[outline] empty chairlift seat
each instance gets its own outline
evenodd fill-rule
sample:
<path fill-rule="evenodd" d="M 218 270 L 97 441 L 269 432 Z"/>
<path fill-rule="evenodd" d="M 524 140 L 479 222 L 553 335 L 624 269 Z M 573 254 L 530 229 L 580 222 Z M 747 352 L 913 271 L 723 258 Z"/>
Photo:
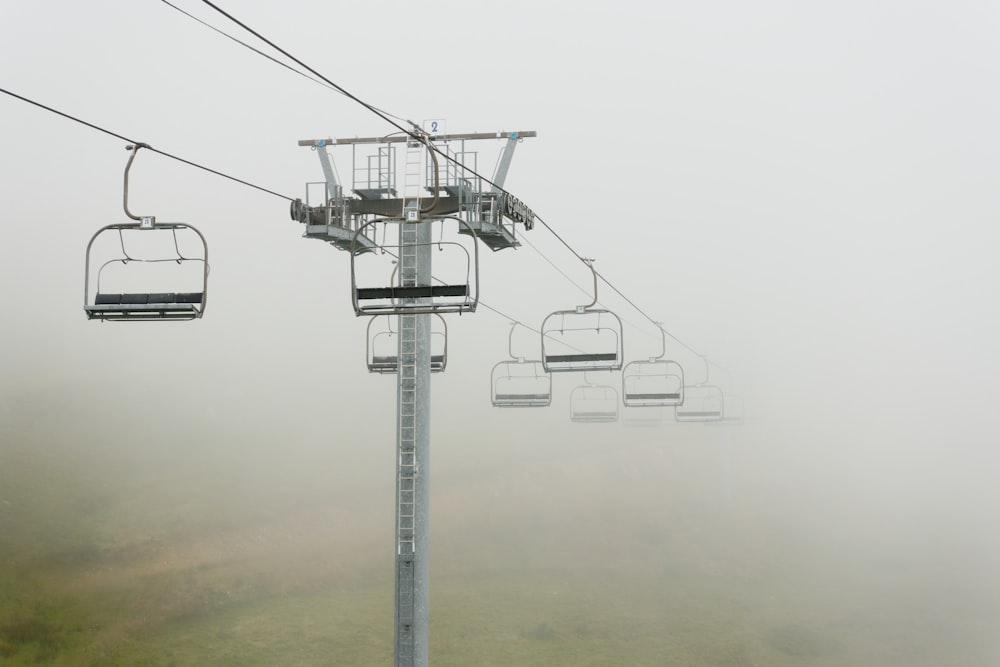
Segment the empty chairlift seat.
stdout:
<path fill-rule="evenodd" d="M 630 407 L 660 407 L 681 405 L 684 401 L 684 384 L 683 369 L 677 362 L 659 359 L 632 361 L 625 365 L 622 372 L 623 398 L 624 405 Z"/>
<path fill-rule="evenodd" d="M 579 308 L 575 310 L 556 311 L 545 318 L 541 328 L 543 367 L 548 372 L 578 372 L 621 369 L 623 352 L 622 341 L 622 324 L 617 315 L 608 310 Z"/>
<path fill-rule="evenodd" d="M 504 360 L 494 366 L 491 378 L 492 404 L 496 407 L 545 407 L 551 405 L 552 391 L 551 376 L 545 371 L 540 360 Z"/>
<path fill-rule="evenodd" d="M 399 364 L 399 331 L 392 329 L 390 317 L 371 317 L 367 329 L 367 347 L 366 354 L 368 371 L 373 373 L 390 374 L 397 373 Z M 444 318 L 439 315 L 431 320 L 434 324 L 430 334 L 431 353 L 430 358 L 430 372 L 443 372 L 447 365 L 447 325 Z"/>
<path fill-rule="evenodd" d="M 87 248 L 84 309 L 88 319 L 122 321 L 188 320 L 203 316 L 207 299 L 207 245 L 201 233 L 193 227 L 182 223 L 156 223 L 148 218 L 145 222 L 109 225 L 98 231 L 92 238 Z"/>
<path fill-rule="evenodd" d="M 94 305 L 84 306 L 89 319 L 120 320 L 191 319 L 200 317 L 204 301 L 204 292 L 180 293 L 96 294 Z"/>

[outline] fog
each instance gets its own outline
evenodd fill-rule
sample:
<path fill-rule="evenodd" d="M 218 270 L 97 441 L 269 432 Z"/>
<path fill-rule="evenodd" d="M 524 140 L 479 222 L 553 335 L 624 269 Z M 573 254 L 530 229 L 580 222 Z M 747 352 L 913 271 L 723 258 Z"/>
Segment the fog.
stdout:
<path fill-rule="evenodd" d="M 407 120 L 446 119 L 449 132 L 538 131 L 517 147 L 505 187 L 543 218 L 517 250 L 480 251 L 480 308 L 448 319 L 448 367 L 432 380 L 431 664 L 968 665 L 1000 664 L 1000 559 L 998 469 L 997 218 L 998 11 L 991 3 L 849 2 L 824 7 L 791 3 L 543 3 L 371 2 L 349 7 L 297 1 L 225 8 L 363 101 Z M 277 197 L 144 150 L 138 154 L 129 180 L 131 211 L 198 226 L 209 241 L 211 298 L 203 319 L 179 323 L 88 322 L 82 308 L 85 248 L 100 226 L 121 222 L 125 142 L 11 97 L 3 97 L 0 275 L 6 288 L 0 355 L 0 660 L 15 664 L 386 664 L 392 657 L 395 376 L 369 374 L 365 364 L 366 321 L 352 312 L 348 254 L 303 236 L 286 202 L 323 177 L 317 158 L 298 139 L 385 135 L 396 130 L 353 100 L 289 72 L 160 2 L 7 4 L 0 9 L 3 88 L 118 134 L 276 192 Z M 582 424 L 569 421 L 575 373 L 556 374 L 549 408 L 499 409 L 490 405 L 490 370 L 505 358 L 513 318 L 515 354 L 537 358 L 545 315 L 590 302 L 591 274 L 573 253 L 596 259 L 600 303 L 623 318 L 625 359 L 646 359 L 661 352 L 656 320 L 669 332 L 665 351 L 694 383 L 706 379 L 723 387 L 746 413 L 739 424 Z M 247 42 L 252 39 L 201 2 L 176 5 Z M 501 144 L 478 145 L 480 171 L 490 174 Z M 349 150 L 331 150 L 342 177 L 351 171 Z M 620 387 L 620 373 L 589 377 Z"/>

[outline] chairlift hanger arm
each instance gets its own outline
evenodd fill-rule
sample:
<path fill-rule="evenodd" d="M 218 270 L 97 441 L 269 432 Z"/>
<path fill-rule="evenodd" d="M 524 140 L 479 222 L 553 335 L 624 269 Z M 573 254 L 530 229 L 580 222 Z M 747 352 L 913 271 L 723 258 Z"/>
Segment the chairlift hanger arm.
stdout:
<path fill-rule="evenodd" d="M 440 199 L 439 174 L 439 165 L 436 152 L 431 146 L 428 135 L 419 128 L 414 128 L 414 135 L 419 142 L 426 148 L 433 164 L 432 172 L 434 181 L 432 200 L 426 205 L 419 208 L 419 215 L 425 215 L 432 212 L 437 206 Z M 405 213 L 406 204 L 404 197 L 404 215 Z"/>
<path fill-rule="evenodd" d="M 700 359 L 704 365 L 705 373 L 705 378 L 703 383 L 707 383 L 710 377 L 709 362 L 706 356 L 701 354 L 662 327 L 662 323 L 654 322 L 665 336 L 668 336 L 677 343 Z"/>
<path fill-rule="evenodd" d="M 593 299 L 589 304 L 577 306 L 577 312 L 582 312 L 591 308 L 597 304 L 598 296 L 598 286 L 597 273 L 593 265 L 594 259 L 590 258 L 583 258 L 584 264 L 591 270 L 593 275 L 594 293 Z"/>
<path fill-rule="evenodd" d="M 142 222 L 146 227 L 144 217 L 137 216 L 130 212 L 128 205 L 129 175 L 130 169 L 138 151 L 141 148 L 151 148 L 148 144 L 138 142 L 133 145 L 126 146 L 126 150 L 132 151 L 128 160 L 124 171 L 123 200 L 123 208 L 126 215 L 131 219 Z"/>
<path fill-rule="evenodd" d="M 665 356 L 666 348 L 666 333 L 660 321 L 655 323 L 661 334 L 661 353 L 657 356 L 651 358 L 651 361 L 656 360 L 660 360 Z"/>
<path fill-rule="evenodd" d="M 705 373 L 705 377 L 704 384 L 707 384 L 709 381 L 711 376 L 710 371 L 710 367 L 709 362 L 707 357 L 699 354 L 699 358 L 703 361 L 704 365 Z"/>
<path fill-rule="evenodd" d="M 713 366 L 718 369 L 722 371 L 727 377 L 728 382 L 727 385 L 730 392 L 734 391 L 733 390 L 733 379 L 731 371 L 715 362 L 708 359 L 707 355 L 706 357 L 703 357 L 706 365 L 706 374 L 708 371 L 709 366 Z"/>
<path fill-rule="evenodd" d="M 514 360 L 522 363 L 525 359 L 525 357 L 519 357 L 513 354 L 513 335 L 514 331 L 519 323 L 515 321 L 511 326 L 508 337 L 508 352 L 510 357 Z"/>

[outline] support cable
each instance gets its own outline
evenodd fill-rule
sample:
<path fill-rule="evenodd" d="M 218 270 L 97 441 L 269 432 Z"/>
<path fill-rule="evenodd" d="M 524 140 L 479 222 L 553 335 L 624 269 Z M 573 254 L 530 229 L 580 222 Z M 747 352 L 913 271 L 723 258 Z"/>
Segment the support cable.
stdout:
<path fill-rule="evenodd" d="M 263 57 L 284 68 L 312 82 L 339 93 L 345 95 L 344 91 L 320 79 L 298 70 L 244 41 L 214 26 L 172 3 L 168 0 L 161 0 L 163 3 L 204 26 Z M 378 109 L 383 113 L 404 122 L 410 122 L 384 110 Z"/>
<path fill-rule="evenodd" d="M 0 92 L 57 115 L 133 145 L 138 145 L 166 157 L 246 186 L 289 201 L 295 201 L 293 198 L 189 160 L 156 148 L 54 108 L 1 87 Z M 552 227 L 536 214 L 536 219 L 580 261 L 586 263 L 583 257 L 576 252 Z M 654 320 L 629 299 L 602 275 L 597 273 L 598 277 L 623 298 L 647 319 L 655 324 Z M 536 248 L 529 243 L 532 248 L 570 282 L 582 291 L 586 291 L 581 287 Z M 668 335 L 694 354 L 702 356 L 669 332 L 665 330 Z M 511 318 L 484 303 L 483 306 L 510 320 Z M 462 166 L 462 165 L 446 154 L 447 158 Z M 431 148 L 437 149 L 430 144 Z M 364 106 L 374 109 L 368 105 Z M 527 328 L 531 328 L 521 323 Z"/>
<path fill-rule="evenodd" d="M 703 356 L 662 326 L 661 322 L 653 318 L 628 297 L 595 268 L 594 273 L 598 278 L 624 300 L 641 315 L 686 349 L 702 359 Z M 583 264 L 590 266 L 588 259 L 582 256 L 543 219 L 536 214 L 534 219 L 543 225 L 559 242 Z M 546 258 L 546 261 L 552 262 Z M 578 287 L 575 282 L 571 281 Z"/>
<path fill-rule="evenodd" d="M 532 243 L 522 236 L 519 240 L 528 246 L 533 250 L 555 270 L 580 291 L 581 293 L 589 295 L 589 291 L 580 285 L 543 253 Z"/>
<path fill-rule="evenodd" d="M 129 164 L 134 157 L 135 151 L 140 147 L 152 151 L 167 157 L 223 177 L 289 201 L 295 201 L 291 198 L 277 193 L 267 189 L 171 154 L 107 129 L 13 92 L 0 87 L 0 92 L 80 124 L 131 144 L 135 146 Z M 510 321 L 516 321 L 508 315 L 480 301 L 480 305 Z M 124 191 L 127 193 L 127 179 Z M 521 323 L 525 327 L 531 329 L 528 325 Z M 443 284 L 440 279 L 434 279 Z M 128 215 L 127 205 L 125 211 Z M 129 217 L 133 217 L 130 213 Z"/>
<path fill-rule="evenodd" d="M 398 129 L 400 131 L 416 139 L 420 139 L 419 135 L 399 124 L 388 114 L 352 94 L 271 41 L 209 0 L 201 1 L 234 23 L 320 79 L 335 90 L 364 107 Z M 406 120 L 412 127 L 419 127 L 415 122 Z"/>
<path fill-rule="evenodd" d="M 161 0 L 165 4 L 206 26 L 282 66 L 317 83 L 323 84 L 356 102 L 404 133 L 417 139 L 424 139 L 419 132 L 407 129 L 393 120 L 394 118 L 410 124 L 414 128 L 419 127 L 416 123 L 388 113 L 360 99 L 324 76 L 209 0 L 201 0 L 208 6 L 316 76 L 319 80 L 311 78 L 259 50 L 203 21 L 165 0 Z M 295 199 L 279 193 L 147 145 L 148 149 L 169 158 L 288 201 Z M 0 87 L 1 92 L 81 124 L 132 144 L 142 143 L 65 113 Z M 509 196 L 509 191 L 496 185 L 492 180 L 468 168 L 456 158 L 440 150 L 430 142 L 425 143 L 434 152 Z M 600 273 L 595 270 L 595 275 L 651 323 L 662 329 L 660 324 Z M 541 217 L 536 214 L 535 218 L 545 228 L 582 263 L 587 264 L 587 260 L 581 255 Z M 670 337 L 697 356 L 701 355 L 667 330 L 663 329 Z M 569 281 L 579 288 L 573 280 Z M 542 255 L 551 265 L 550 260 Z"/>
<path fill-rule="evenodd" d="M 588 296 L 592 296 L 591 290 L 584 288 L 559 267 L 540 250 L 523 236 L 519 240 L 531 248 L 555 270 L 582 293 Z M 632 322 L 623 318 L 624 323 L 639 330 L 639 327 Z M 598 299 L 595 304 L 606 309 L 606 305 Z"/>
<path fill-rule="evenodd" d="M 205 166 L 158 149 L 142 142 L 137 141 L 43 104 L 0 87 L 0 92 L 65 118 L 126 142 L 133 145 L 141 145 L 145 148 L 166 157 L 238 183 L 292 202 L 295 199 Z"/>
<path fill-rule="evenodd" d="M 329 86 L 377 115 L 400 131 L 418 140 L 424 141 L 426 136 L 418 130 L 408 130 L 390 118 L 388 114 L 352 94 L 271 41 L 209 0 L 201 1 L 263 42 L 319 78 Z M 662 328 L 659 322 L 652 317 L 626 296 L 604 276 L 595 270 L 595 274 L 608 286 L 644 317 L 688 350 L 700 357 L 701 355 L 671 333 Z M 507 195 L 512 195 L 505 188 L 498 186 L 490 179 L 467 167 L 456 158 L 439 149 L 430 142 L 425 142 L 429 149 Z M 536 214 L 535 219 L 539 222 L 582 263 L 587 264 L 587 259 L 582 256 L 543 219 Z M 405 120 L 414 128 L 420 128 L 414 121 Z M 397 116 L 393 117 L 402 120 Z"/>
<path fill-rule="evenodd" d="M 209 0 L 201 1 L 255 37 L 317 77 L 328 87 L 356 102 L 390 124 L 402 133 L 418 141 L 423 141 L 426 135 L 415 122 L 384 111 L 362 100 L 288 52 Z M 504 194 L 511 195 L 509 191 L 499 186 L 490 179 L 472 169 L 467 167 L 455 157 L 443 151 L 431 142 L 427 142 L 427 147 L 433 152 L 496 189 Z M 411 126 L 410 130 L 391 119 L 398 120 Z M 270 59 L 274 59 L 261 53 Z"/>

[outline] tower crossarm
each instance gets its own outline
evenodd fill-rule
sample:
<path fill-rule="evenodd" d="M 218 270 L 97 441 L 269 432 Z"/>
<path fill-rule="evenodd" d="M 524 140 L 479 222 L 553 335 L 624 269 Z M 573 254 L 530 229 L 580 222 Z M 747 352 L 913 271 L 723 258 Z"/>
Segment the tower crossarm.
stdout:
<path fill-rule="evenodd" d="M 421 189 L 430 191 L 429 197 L 423 192 L 410 195 L 428 197 L 427 209 L 421 211 L 421 216 L 436 217 L 456 216 L 468 224 L 461 226 L 458 233 L 471 234 L 494 251 L 519 246 L 515 224 L 522 224 L 525 230 L 533 229 L 535 217 L 531 208 L 504 188 L 515 148 L 521 140 L 538 136 L 535 131 L 502 131 L 498 132 L 440 134 L 427 135 L 426 165 L 403 165 L 408 169 L 419 169 L 421 174 Z M 307 184 L 306 202 L 293 202 L 291 218 L 306 225 L 304 236 L 321 240 L 341 249 L 369 252 L 378 247 L 375 238 L 354 237 L 354 232 L 371 219 L 399 216 L 407 201 L 396 190 L 397 166 L 395 158 L 397 146 L 414 139 L 408 132 L 386 136 L 301 139 L 297 142 L 299 146 L 311 148 L 317 152 L 324 175 L 324 182 Z M 476 172 L 475 160 L 477 152 L 465 150 L 465 142 L 475 140 L 505 140 L 492 182 Z M 351 146 L 353 154 L 353 176 L 348 184 L 339 180 L 332 157 L 328 150 L 330 146 Z M 324 202 L 310 202 L 309 186 L 325 187 Z"/>
<path fill-rule="evenodd" d="M 320 142 L 339 145 L 400 143 L 408 141 L 410 137 L 406 135 L 393 135 L 380 137 L 360 137 L 313 139 L 298 140 L 298 146 L 315 146 Z M 513 138 L 532 138 L 538 136 L 536 131 L 528 131 L 506 132 L 501 131 L 493 133 L 469 133 L 432 135 L 430 138 L 433 143 L 455 140 L 506 139 Z"/>

